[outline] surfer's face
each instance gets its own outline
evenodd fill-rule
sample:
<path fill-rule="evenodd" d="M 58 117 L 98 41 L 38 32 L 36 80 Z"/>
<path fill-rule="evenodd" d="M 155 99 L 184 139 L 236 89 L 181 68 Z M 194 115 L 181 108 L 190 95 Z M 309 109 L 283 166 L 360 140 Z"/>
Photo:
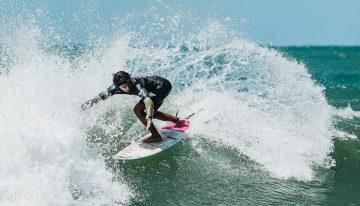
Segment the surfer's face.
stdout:
<path fill-rule="evenodd" d="M 131 88 L 131 85 L 128 83 L 123 83 L 125 84 L 121 84 L 119 87 L 122 91 L 127 92 L 129 92 Z"/>

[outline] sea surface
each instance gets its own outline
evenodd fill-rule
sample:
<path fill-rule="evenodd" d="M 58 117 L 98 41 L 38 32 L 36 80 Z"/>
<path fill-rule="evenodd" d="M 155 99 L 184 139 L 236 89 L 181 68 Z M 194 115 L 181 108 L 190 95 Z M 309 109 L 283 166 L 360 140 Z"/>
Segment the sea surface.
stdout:
<path fill-rule="evenodd" d="M 233 31 L 223 21 L 213 21 L 203 25 L 192 25 L 199 30 L 177 31 L 180 16 L 169 16 L 169 22 L 157 17 L 147 19 L 144 27 L 127 27 L 122 23 L 114 35 L 86 43 L 70 42 L 59 43 L 37 21 L 20 19 L 0 33 L 0 205 L 205 205 L 360 205 L 360 47 L 323 46 L 273 47 L 258 44 Z M 199 111 L 191 120 L 190 139 L 156 156 L 136 161 L 115 161 L 110 157 L 144 134 L 144 129 L 133 113 L 132 108 L 138 100 L 137 96 L 116 95 L 98 104 L 86 111 L 80 111 L 79 106 L 111 85 L 113 73 L 119 70 L 126 70 L 134 76 L 159 75 L 167 78 L 173 83 L 173 90 L 162 106 L 161 110 L 182 116 Z M 157 128 L 166 123 L 154 120 Z"/>

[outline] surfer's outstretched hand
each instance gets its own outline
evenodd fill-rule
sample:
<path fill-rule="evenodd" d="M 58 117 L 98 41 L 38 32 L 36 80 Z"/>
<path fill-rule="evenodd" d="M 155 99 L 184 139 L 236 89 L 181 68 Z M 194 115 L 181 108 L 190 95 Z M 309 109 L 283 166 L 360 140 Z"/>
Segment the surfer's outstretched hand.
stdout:
<path fill-rule="evenodd" d="M 82 109 L 80 110 L 85 110 L 91 107 L 95 104 L 99 102 L 101 99 L 99 95 L 87 101 L 83 104 L 82 104 L 80 108 Z"/>
<path fill-rule="evenodd" d="M 85 110 L 92 106 L 94 103 L 92 100 L 90 100 L 88 101 L 83 104 L 82 104 L 80 108 L 82 109 L 80 110 Z"/>

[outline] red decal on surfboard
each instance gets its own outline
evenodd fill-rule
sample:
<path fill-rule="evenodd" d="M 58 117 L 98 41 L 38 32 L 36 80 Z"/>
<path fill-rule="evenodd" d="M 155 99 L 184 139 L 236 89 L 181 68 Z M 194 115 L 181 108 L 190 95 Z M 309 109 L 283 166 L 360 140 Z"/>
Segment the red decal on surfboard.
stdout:
<path fill-rule="evenodd" d="M 172 130 L 174 131 L 185 132 L 190 126 L 190 121 L 186 119 L 187 120 L 184 120 L 177 124 L 173 123 L 171 123 L 162 127 L 162 129 Z"/>

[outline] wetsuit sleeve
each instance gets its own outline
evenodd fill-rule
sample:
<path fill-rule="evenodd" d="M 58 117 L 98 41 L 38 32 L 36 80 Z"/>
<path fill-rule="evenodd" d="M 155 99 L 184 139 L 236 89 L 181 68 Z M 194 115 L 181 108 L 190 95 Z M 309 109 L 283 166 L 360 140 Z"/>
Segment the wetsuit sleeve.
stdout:
<path fill-rule="evenodd" d="M 139 91 L 139 94 L 138 94 L 142 99 L 143 101 L 146 97 L 150 97 L 149 93 L 146 89 L 142 84 L 138 83 L 137 85 L 136 83 L 136 87 Z"/>
<path fill-rule="evenodd" d="M 90 107 L 97 103 L 101 100 L 105 100 L 116 93 L 117 93 L 115 84 L 109 87 L 104 91 L 100 93 L 100 94 L 81 105 L 81 109 L 84 110 L 85 110 Z"/>
<path fill-rule="evenodd" d="M 145 105 L 146 114 L 146 119 L 151 119 L 153 118 L 154 108 L 154 104 L 151 98 L 149 93 L 144 86 L 138 83 L 137 85 L 136 83 L 136 87 L 139 91 L 139 95 L 143 101 Z"/>
<path fill-rule="evenodd" d="M 111 86 L 106 89 L 106 90 L 102 92 L 98 95 L 100 99 L 105 100 L 111 96 L 114 96 L 112 95 L 116 94 L 116 92 L 117 90 L 115 85 L 111 85 Z"/>
<path fill-rule="evenodd" d="M 146 119 L 151 119 L 153 118 L 154 108 L 154 104 L 150 97 L 146 97 L 143 101 L 145 105 L 146 111 Z"/>

